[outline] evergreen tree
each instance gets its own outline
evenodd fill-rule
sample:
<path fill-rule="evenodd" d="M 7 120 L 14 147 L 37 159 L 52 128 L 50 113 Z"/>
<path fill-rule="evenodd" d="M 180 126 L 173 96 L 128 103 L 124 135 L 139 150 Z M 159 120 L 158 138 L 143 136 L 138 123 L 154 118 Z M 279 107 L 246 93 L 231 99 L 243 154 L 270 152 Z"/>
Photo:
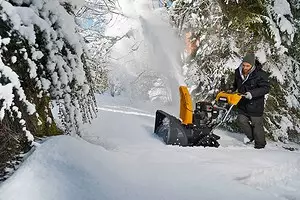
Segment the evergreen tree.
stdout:
<path fill-rule="evenodd" d="M 80 135 L 80 125 L 84 122 L 88 122 L 95 114 L 95 104 L 90 69 L 86 63 L 86 54 L 83 41 L 76 25 L 73 11 L 75 7 L 68 2 L 57 0 L 0 0 L 0 106 L 0 141 L 1 149 L 6 149 L 2 152 L 1 163 L 11 160 L 22 148 L 31 144 L 36 136 L 44 136 L 64 133 L 74 135 Z M 56 105 L 61 123 L 58 127 L 54 120 L 52 112 L 54 104 Z M 3 172 L 4 165 L 0 165 L 0 171 Z"/>
<path fill-rule="evenodd" d="M 298 1 L 274 0 L 241 0 L 237 1 L 233 0 L 214 0 L 210 1 L 200 0 L 194 0 L 190 1 L 182 0 L 176 0 L 170 9 L 171 17 L 174 23 L 180 30 L 181 36 L 188 32 L 192 32 L 190 41 L 198 40 L 197 51 L 193 54 L 186 58 L 186 65 L 189 69 L 186 75 L 186 81 L 190 87 L 195 88 L 192 93 L 199 99 L 213 99 L 217 89 L 219 89 L 222 77 L 225 77 L 228 83 L 232 82 L 233 73 L 233 69 L 237 68 L 241 61 L 242 56 L 247 52 L 255 52 L 259 59 L 263 64 L 263 68 L 269 72 L 272 87 L 267 99 L 266 105 L 265 126 L 270 136 L 275 139 L 283 138 L 287 139 L 288 137 L 294 141 L 299 141 L 300 126 L 299 109 L 300 104 L 299 97 L 299 76 L 300 72 L 299 63 L 299 40 L 299 13 L 299 5 Z"/>

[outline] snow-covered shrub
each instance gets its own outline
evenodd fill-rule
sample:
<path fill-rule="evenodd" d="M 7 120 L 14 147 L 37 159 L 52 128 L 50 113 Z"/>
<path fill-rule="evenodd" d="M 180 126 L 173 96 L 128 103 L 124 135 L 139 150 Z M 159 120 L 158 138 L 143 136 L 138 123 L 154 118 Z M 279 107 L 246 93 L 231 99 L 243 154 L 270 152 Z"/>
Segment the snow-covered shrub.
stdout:
<path fill-rule="evenodd" d="M 1 156 L 0 165 L 11 159 L 25 147 L 21 141 L 33 142 L 35 136 L 41 136 L 58 134 L 62 132 L 73 135 L 80 134 L 80 124 L 89 121 L 95 114 L 95 102 L 93 89 L 90 85 L 91 81 L 91 73 L 86 61 L 86 53 L 84 49 L 84 43 L 78 31 L 73 10 L 82 1 L 64 0 L 0 0 L 0 129 L 1 153 L 7 156 Z M 53 118 L 52 109 L 54 103 L 59 109 L 59 115 L 63 126 L 58 129 Z M 0 166 L 0 171 L 4 170 Z"/>
<path fill-rule="evenodd" d="M 92 116 L 94 112 L 94 97 L 89 82 L 90 72 L 85 62 L 85 54 L 81 37 L 77 32 L 77 28 L 71 12 L 71 6 L 65 2 L 56 0 L 39 1 L 29 0 L 14 0 L 8 1 L 0 0 L 0 6 L 1 24 L 6 28 L 1 33 L 1 59 L 0 63 L 1 81 L 1 120 L 5 117 L 10 117 L 19 121 L 30 140 L 34 139 L 30 132 L 37 134 L 36 128 L 28 127 L 27 124 L 26 112 L 30 116 L 35 116 L 36 122 L 31 124 L 38 124 L 38 127 L 48 123 L 50 125 L 54 122 L 52 116 L 50 107 L 52 99 L 56 102 L 59 108 L 65 132 L 71 134 L 79 133 L 79 127 L 80 123 L 88 121 Z"/>

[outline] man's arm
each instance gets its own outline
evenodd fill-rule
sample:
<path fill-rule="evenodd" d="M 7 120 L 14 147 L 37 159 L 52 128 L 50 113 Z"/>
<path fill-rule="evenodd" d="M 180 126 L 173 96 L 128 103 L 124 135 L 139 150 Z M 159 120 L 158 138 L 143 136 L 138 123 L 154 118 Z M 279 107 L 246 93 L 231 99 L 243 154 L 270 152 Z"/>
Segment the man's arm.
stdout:
<path fill-rule="evenodd" d="M 260 77 L 259 78 L 257 82 L 258 87 L 248 92 L 250 92 L 252 96 L 252 98 L 253 98 L 262 96 L 268 93 L 270 89 L 270 84 L 269 82 L 267 73 L 263 72 L 262 72 Z"/>

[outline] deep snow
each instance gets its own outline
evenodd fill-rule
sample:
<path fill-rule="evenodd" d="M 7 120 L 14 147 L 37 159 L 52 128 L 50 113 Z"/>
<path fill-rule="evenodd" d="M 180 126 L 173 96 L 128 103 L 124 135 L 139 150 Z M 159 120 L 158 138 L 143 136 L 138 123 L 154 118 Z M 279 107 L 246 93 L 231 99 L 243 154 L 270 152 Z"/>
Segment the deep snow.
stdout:
<path fill-rule="evenodd" d="M 102 199 L 120 199 L 124 200 L 143 199 L 239 199 L 300 199 L 300 193 L 300 159 L 298 151 L 292 152 L 284 150 L 280 147 L 276 147 L 276 143 L 269 143 L 265 150 L 257 150 L 250 146 L 245 146 L 241 141 L 243 135 L 230 133 L 219 130 L 215 132 L 222 136 L 220 148 L 189 147 L 167 146 L 153 134 L 154 116 L 153 105 L 145 102 L 130 102 L 126 99 L 103 96 L 99 96 L 99 118 L 93 121 L 92 126 L 86 126 L 84 139 L 62 136 L 52 138 L 41 145 L 35 151 L 23 164 L 15 174 L 0 186 L 0 200 L 28 199 L 33 200 L 59 199 L 63 200 Z"/>

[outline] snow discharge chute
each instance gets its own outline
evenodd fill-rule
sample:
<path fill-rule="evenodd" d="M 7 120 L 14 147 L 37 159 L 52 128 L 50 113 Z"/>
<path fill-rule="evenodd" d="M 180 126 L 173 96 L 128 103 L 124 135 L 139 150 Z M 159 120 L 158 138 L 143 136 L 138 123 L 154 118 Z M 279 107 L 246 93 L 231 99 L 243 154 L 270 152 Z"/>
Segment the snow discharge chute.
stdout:
<path fill-rule="evenodd" d="M 179 86 L 180 98 L 180 117 L 179 119 L 161 110 L 157 110 L 156 114 L 154 132 L 156 134 L 163 139 L 164 142 L 168 145 L 193 146 L 201 146 L 218 147 L 219 145 L 218 141 L 220 138 L 219 136 L 214 134 L 213 130 L 223 123 L 226 119 L 232 108 L 234 106 L 239 102 L 242 97 L 242 95 L 236 93 L 232 94 L 224 92 L 217 93 L 216 102 L 214 105 L 210 102 L 202 101 L 196 103 L 195 111 L 193 109 L 192 100 L 187 88 L 188 87 L 183 86 Z M 225 109 L 227 104 L 230 105 L 229 109 Z M 221 112 L 223 114 L 220 118 Z"/>

